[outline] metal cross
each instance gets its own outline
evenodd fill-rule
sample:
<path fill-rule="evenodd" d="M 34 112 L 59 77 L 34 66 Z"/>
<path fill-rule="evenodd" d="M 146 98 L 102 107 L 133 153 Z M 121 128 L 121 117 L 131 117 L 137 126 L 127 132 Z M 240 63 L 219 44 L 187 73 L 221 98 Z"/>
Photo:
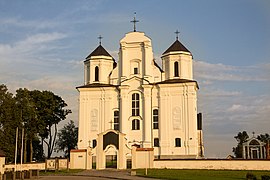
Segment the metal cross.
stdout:
<path fill-rule="evenodd" d="M 109 123 L 111 124 L 111 129 L 114 129 L 112 127 L 114 123 L 115 122 L 111 120 Z"/>
<path fill-rule="evenodd" d="M 180 33 L 177 29 L 175 33 L 176 35 L 176 40 L 178 40 L 178 34 Z"/>
<path fill-rule="evenodd" d="M 136 20 L 136 12 L 134 12 L 134 17 L 133 21 L 129 21 L 132 22 L 134 25 L 134 32 L 136 32 L 136 23 L 140 21 Z"/>
<path fill-rule="evenodd" d="M 98 38 L 99 40 L 99 45 L 101 45 L 101 39 L 103 38 L 100 34 Z"/>

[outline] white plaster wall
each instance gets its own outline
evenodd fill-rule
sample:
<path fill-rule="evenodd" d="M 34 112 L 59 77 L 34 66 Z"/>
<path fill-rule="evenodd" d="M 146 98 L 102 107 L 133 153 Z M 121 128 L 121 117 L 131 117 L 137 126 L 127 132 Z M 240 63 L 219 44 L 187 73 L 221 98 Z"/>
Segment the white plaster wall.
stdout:
<path fill-rule="evenodd" d="M 5 158 L 6 157 L 0 157 L 0 173 L 3 174 L 4 174 Z"/>
<path fill-rule="evenodd" d="M 99 68 L 99 83 L 109 84 L 109 75 L 113 69 L 113 61 L 112 57 L 104 56 L 92 56 L 90 60 L 90 83 L 98 83 L 96 82 L 95 81 L 95 67 L 98 66 Z"/>
<path fill-rule="evenodd" d="M 166 80 L 171 79 L 179 78 L 180 79 L 187 79 L 191 80 L 193 79 L 192 56 L 190 53 L 182 52 L 178 51 L 176 52 L 172 52 L 165 55 L 162 58 L 163 69 L 165 69 L 165 76 Z M 179 67 L 179 77 L 174 77 L 174 63 L 177 62 L 178 62 Z"/>
<path fill-rule="evenodd" d="M 92 146 L 93 139 L 96 139 L 98 134 L 105 131 L 105 130 L 112 129 L 113 113 L 114 110 L 119 108 L 118 103 L 118 92 L 115 87 L 98 87 L 96 88 L 83 88 L 79 89 L 80 93 L 79 117 L 79 125 L 78 148 L 81 149 L 86 149 L 89 145 Z M 95 116 L 96 121 L 94 123 L 93 118 Z"/>
<path fill-rule="evenodd" d="M 70 169 L 86 169 L 87 165 L 86 167 L 86 157 L 87 153 L 86 151 L 84 152 L 71 152 L 70 155 Z"/>
<path fill-rule="evenodd" d="M 184 84 L 163 84 L 159 85 L 160 89 L 160 137 L 161 155 L 192 155 L 196 157 L 198 152 L 197 135 L 197 124 L 196 95 L 196 83 L 186 83 Z M 174 119 L 174 112 L 176 108 L 179 111 L 177 123 L 176 125 L 173 119 Z M 181 138 L 181 147 L 175 147 L 175 138 Z M 178 122 L 180 117 L 180 123 Z M 157 152 L 155 149 L 155 153 Z"/>
<path fill-rule="evenodd" d="M 268 160 L 154 160 L 154 168 L 158 168 L 181 169 L 207 169 L 226 170 L 270 170 L 270 161 Z"/>

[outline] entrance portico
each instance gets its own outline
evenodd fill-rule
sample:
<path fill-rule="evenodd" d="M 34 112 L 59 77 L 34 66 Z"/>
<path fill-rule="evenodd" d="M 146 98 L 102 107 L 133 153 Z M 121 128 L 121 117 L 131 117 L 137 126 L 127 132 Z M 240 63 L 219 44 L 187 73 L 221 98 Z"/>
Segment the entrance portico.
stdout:
<path fill-rule="evenodd" d="M 105 169 L 106 167 L 106 155 L 113 155 L 117 157 L 117 169 L 126 169 L 126 160 L 127 162 L 126 154 L 130 153 L 131 150 L 127 147 L 126 143 L 125 134 L 122 133 L 118 131 L 112 130 L 108 130 L 104 132 L 99 134 L 98 134 L 96 150 L 96 169 Z"/>

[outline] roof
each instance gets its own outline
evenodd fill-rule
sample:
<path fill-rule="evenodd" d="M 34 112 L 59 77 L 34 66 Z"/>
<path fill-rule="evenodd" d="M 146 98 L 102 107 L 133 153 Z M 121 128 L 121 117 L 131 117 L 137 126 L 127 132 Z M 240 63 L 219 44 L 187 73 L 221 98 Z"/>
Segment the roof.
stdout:
<path fill-rule="evenodd" d="M 76 88 L 76 89 L 81 88 L 89 88 L 104 87 L 117 87 L 117 85 L 107 84 L 97 83 L 94 83 L 85 85 L 77 87 Z"/>
<path fill-rule="evenodd" d="M 90 58 L 92 56 L 101 56 L 102 55 L 112 57 L 104 48 L 102 45 L 99 45 L 91 54 L 86 57 L 86 59 Z"/>
<path fill-rule="evenodd" d="M 178 40 L 176 40 L 163 54 L 163 55 L 170 52 L 176 51 L 180 51 L 189 52 L 190 54 L 190 51 Z"/>
<path fill-rule="evenodd" d="M 182 83 L 188 83 L 195 82 L 197 86 L 198 89 L 199 87 L 197 81 L 193 80 L 183 79 L 171 79 L 163 81 L 156 83 L 157 84 L 167 84 Z"/>
<path fill-rule="evenodd" d="M 161 68 L 156 62 L 157 61 L 153 60 L 154 61 L 154 65 L 161 71 L 159 72 L 164 72 Z"/>
<path fill-rule="evenodd" d="M 6 156 L 4 151 L 0 149 L 0 157 L 5 157 Z"/>

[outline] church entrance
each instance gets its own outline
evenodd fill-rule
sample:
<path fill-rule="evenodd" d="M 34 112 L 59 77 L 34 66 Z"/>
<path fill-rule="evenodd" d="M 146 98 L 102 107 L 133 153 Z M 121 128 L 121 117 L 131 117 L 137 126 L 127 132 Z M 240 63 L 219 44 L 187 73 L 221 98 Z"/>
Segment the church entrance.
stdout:
<path fill-rule="evenodd" d="M 119 146 L 119 135 L 113 132 L 107 132 L 103 137 L 103 145 L 105 156 L 105 163 L 106 161 L 105 167 L 108 168 L 117 168 L 117 161 L 118 161 L 117 157 Z"/>
<path fill-rule="evenodd" d="M 258 159 L 258 153 L 257 149 L 252 149 L 252 159 Z"/>
<path fill-rule="evenodd" d="M 96 150 L 96 169 L 116 168 L 117 169 L 126 169 L 127 167 L 127 154 L 130 154 L 131 150 L 127 147 L 126 142 L 125 134 L 122 133 L 118 131 L 112 130 L 108 130 L 104 132 L 99 134 L 98 134 Z"/>
<path fill-rule="evenodd" d="M 105 156 L 106 162 L 105 160 L 106 164 L 105 167 L 108 168 L 117 168 L 117 150 L 115 146 L 113 145 L 109 145 L 105 150 Z"/>

